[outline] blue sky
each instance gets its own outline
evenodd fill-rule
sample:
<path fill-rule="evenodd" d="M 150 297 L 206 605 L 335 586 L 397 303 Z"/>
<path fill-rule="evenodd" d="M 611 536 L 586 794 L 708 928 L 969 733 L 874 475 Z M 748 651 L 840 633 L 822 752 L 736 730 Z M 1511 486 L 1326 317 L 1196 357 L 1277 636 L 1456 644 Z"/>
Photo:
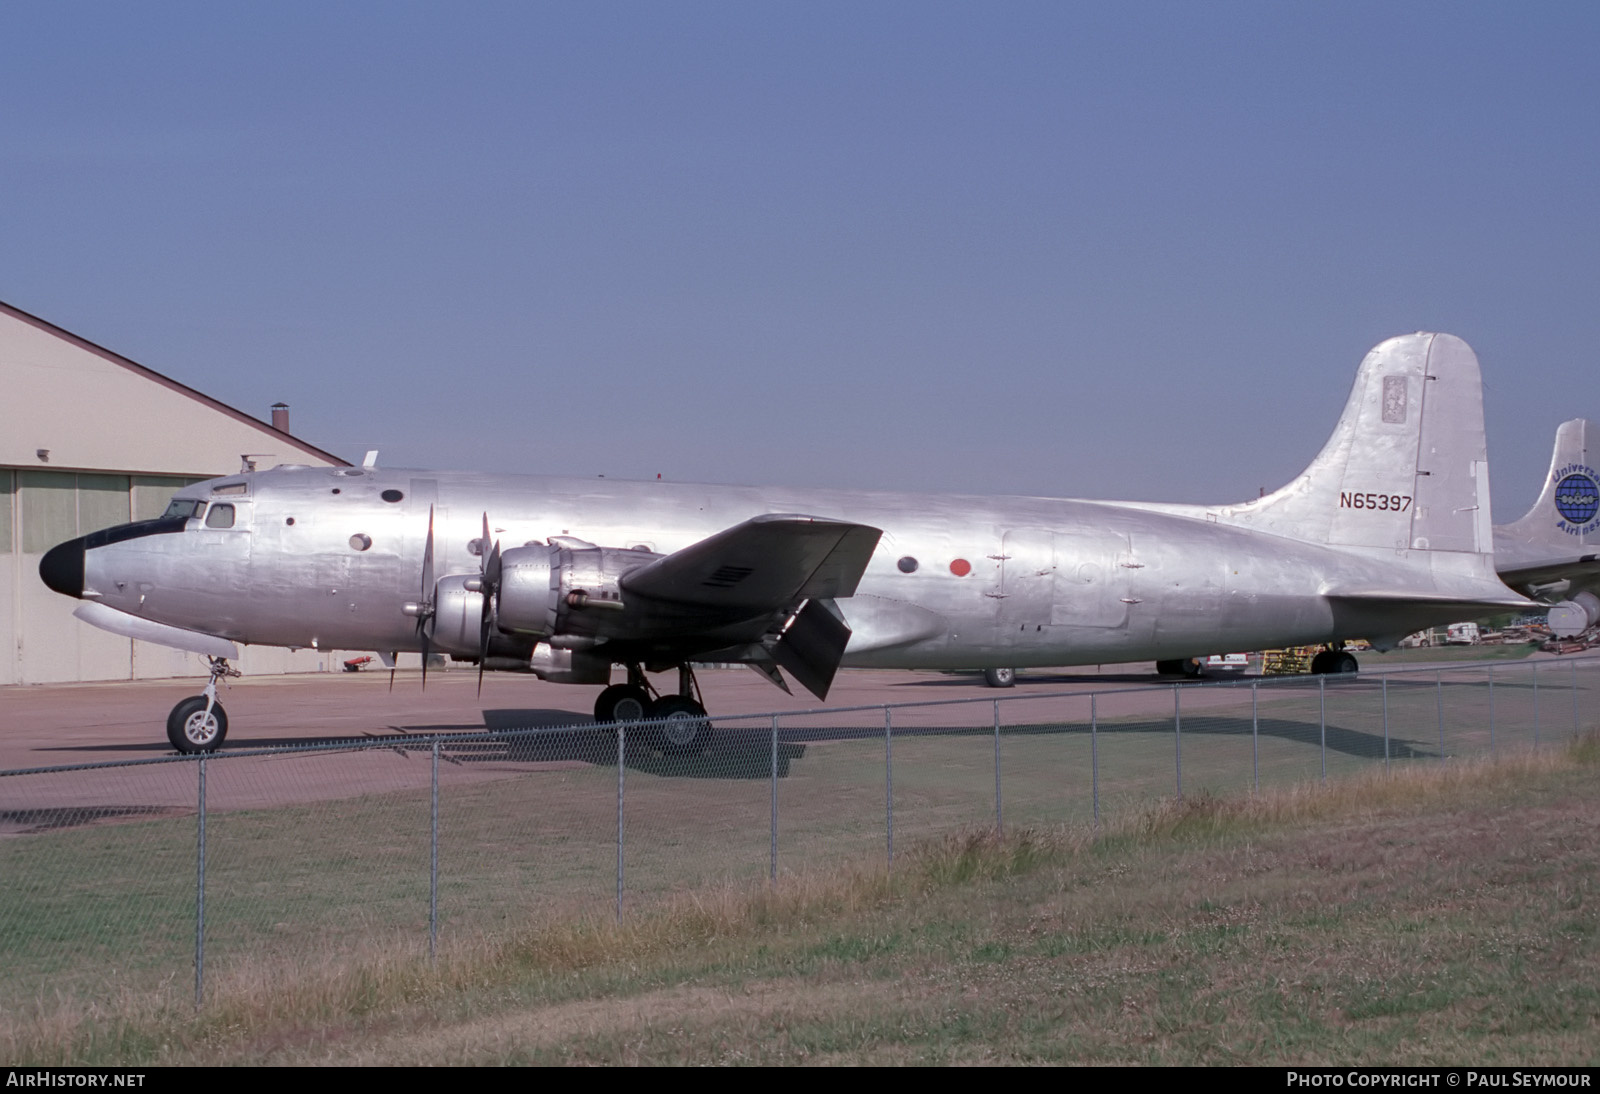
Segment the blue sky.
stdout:
<path fill-rule="evenodd" d="M 1558 421 L 1600 414 L 1594 347 L 1599 346 L 1600 5 L 1427 3 L 787 4 L 144 4 L 11 2 L 0 43 L 0 297 L 255 414 L 288 401 L 298 435 L 351 457 L 377 446 L 387 464 L 681 479 L 1193 501 L 1239 500 L 1296 475 L 1330 432 L 1363 352 L 1387 335 L 1447 329 L 1473 344 L 1483 364 L 1498 520 L 1532 503 Z"/>

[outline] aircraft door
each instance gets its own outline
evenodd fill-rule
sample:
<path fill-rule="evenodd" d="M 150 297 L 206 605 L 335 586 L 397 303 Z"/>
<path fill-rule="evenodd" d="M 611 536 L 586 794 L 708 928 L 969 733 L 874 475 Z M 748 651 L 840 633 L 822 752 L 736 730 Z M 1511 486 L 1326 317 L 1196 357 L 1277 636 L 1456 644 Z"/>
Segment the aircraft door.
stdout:
<path fill-rule="evenodd" d="M 1101 628 L 1119 628 L 1127 623 L 1132 551 L 1127 535 L 1100 529 L 1082 528 L 1054 533 L 1055 581 L 1049 621 L 1054 626 Z"/>
<path fill-rule="evenodd" d="M 191 578 L 204 592 L 225 597 L 229 604 L 247 603 L 251 582 L 250 568 L 254 527 L 252 501 L 246 496 L 231 496 L 211 502 L 193 533 L 200 563 Z"/>
<path fill-rule="evenodd" d="M 1051 532 L 1039 529 L 1017 529 L 1004 533 L 998 559 L 998 580 L 994 595 L 997 603 L 997 635 L 1004 644 L 1026 642 L 1025 635 L 1041 633 L 1050 623 L 1055 590 L 1056 566 L 1054 536 Z"/>

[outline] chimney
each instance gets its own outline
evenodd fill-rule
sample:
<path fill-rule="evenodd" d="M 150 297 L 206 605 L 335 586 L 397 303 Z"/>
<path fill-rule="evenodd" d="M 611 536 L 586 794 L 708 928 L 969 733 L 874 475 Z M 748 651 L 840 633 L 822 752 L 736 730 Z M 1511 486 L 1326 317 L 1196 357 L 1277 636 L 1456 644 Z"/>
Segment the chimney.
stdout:
<path fill-rule="evenodd" d="M 271 424 L 274 429 L 286 434 L 290 433 L 289 412 L 289 406 L 281 401 L 272 405 L 271 410 Z"/>

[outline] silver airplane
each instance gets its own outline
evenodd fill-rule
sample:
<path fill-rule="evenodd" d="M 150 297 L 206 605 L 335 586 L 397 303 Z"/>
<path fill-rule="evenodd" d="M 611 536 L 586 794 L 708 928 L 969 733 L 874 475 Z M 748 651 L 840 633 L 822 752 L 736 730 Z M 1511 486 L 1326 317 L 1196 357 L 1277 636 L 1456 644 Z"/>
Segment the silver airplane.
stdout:
<path fill-rule="evenodd" d="M 1600 478 L 1589 459 L 1587 434 L 1597 429 L 1584 419 L 1572 419 L 1558 426 L 1550 469 L 1537 502 L 1519 521 L 1495 527 L 1495 552 L 1497 569 L 1508 586 L 1550 606 L 1547 621 L 1554 635 L 1575 636 L 1600 623 L 1600 511 Z"/>
<path fill-rule="evenodd" d="M 650 719 L 663 752 L 701 751 L 710 732 L 691 664 L 744 662 L 787 691 L 784 673 L 822 700 L 839 666 L 919 669 L 1049 666 L 1182 658 L 1241 649 L 1331 642 L 1317 671 L 1356 671 L 1339 639 L 1361 634 L 1383 649 L 1423 627 L 1530 605 L 1496 577 L 1478 360 L 1460 338 L 1421 332 L 1388 340 L 1366 355 L 1333 436 L 1303 474 L 1272 494 L 1237 505 L 1212 506 L 1013 497 L 944 496 L 351 468 L 277 467 L 183 487 L 161 518 L 100 531 L 53 547 L 39 563 L 48 587 L 84 601 L 75 614 L 110 631 L 208 655 L 213 671 L 204 693 L 179 702 L 168 719 L 168 739 L 182 752 L 215 749 L 228 728 L 215 688 L 240 642 L 295 647 L 414 651 L 470 661 L 561 682 L 604 686 L 594 710 L 598 722 Z M 676 691 L 656 694 L 646 673 L 678 669 Z"/>

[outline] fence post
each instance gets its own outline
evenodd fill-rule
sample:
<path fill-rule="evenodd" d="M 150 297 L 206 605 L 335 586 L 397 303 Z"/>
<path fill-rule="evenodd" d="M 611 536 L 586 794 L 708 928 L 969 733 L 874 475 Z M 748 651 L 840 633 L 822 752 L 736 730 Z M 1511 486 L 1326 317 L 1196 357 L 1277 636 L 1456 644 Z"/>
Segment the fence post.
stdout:
<path fill-rule="evenodd" d="M 431 961 L 435 958 L 438 927 L 438 845 L 439 823 L 439 771 L 440 743 L 437 737 L 433 741 L 431 752 L 431 806 L 430 829 L 430 897 L 429 920 L 429 956 Z"/>
<path fill-rule="evenodd" d="M 1091 693 L 1091 757 L 1092 779 L 1092 807 L 1094 824 L 1098 826 L 1099 816 L 1098 771 L 1097 738 L 1097 697 L 1096 693 Z"/>
<path fill-rule="evenodd" d="M 1436 707 L 1438 746 L 1438 757 L 1441 763 L 1445 759 L 1444 748 L 1443 712 L 1442 697 L 1442 669 L 1436 669 Z"/>
<path fill-rule="evenodd" d="M 995 698 L 995 834 L 1000 838 L 1005 838 L 1005 812 L 1000 806 L 1000 701 Z"/>
<path fill-rule="evenodd" d="M 197 858 L 196 912 L 195 961 L 195 1008 L 200 1008 L 203 999 L 204 959 L 205 868 L 206 846 L 206 753 L 201 753 L 198 762 Z"/>
<path fill-rule="evenodd" d="M 617 721 L 617 829 L 616 890 L 615 905 L 616 919 L 621 922 L 623 908 L 624 870 L 624 804 L 626 737 L 626 722 Z"/>
<path fill-rule="evenodd" d="M 1531 667 L 1532 671 L 1533 728 L 1534 734 L 1534 744 L 1537 749 L 1539 742 L 1539 707 L 1537 673 L 1538 663 L 1534 662 Z"/>
<path fill-rule="evenodd" d="M 1385 770 L 1387 775 L 1390 769 L 1390 737 L 1387 672 L 1382 676 L 1382 702 Z"/>
<path fill-rule="evenodd" d="M 1495 759 L 1495 721 L 1493 663 L 1487 666 L 1489 737 L 1491 761 Z"/>
<path fill-rule="evenodd" d="M 1327 754 L 1326 745 L 1326 728 L 1325 675 L 1318 675 L 1319 691 L 1319 716 L 1321 767 L 1321 780 L 1325 785 L 1327 776 L 1326 763 Z"/>
<path fill-rule="evenodd" d="M 1177 798 L 1183 799 L 1181 767 L 1181 714 L 1179 692 L 1179 685 L 1175 683 L 1173 687 L 1175 735 L 1175 763 Z"/>
<path fill-rule="evenodd" d="M 891 711 L 887 704 L 884 708 L 885 736 L 886 815 L 886 849 L 888 866 L 892 869 L 893 851 L 892 772 L 892 742 Z"/>
<path fill-rule="evenodd" d="M 1573 734 L 1575 739 L 1579 734 L 1579 719 L 1578 682 L 1576 672 L 1577 661 L 1569 662 L 1571 670 L 1571 688 L 1573 704 Z"/>
<path fill-rule="evenodd" d="M 1259 728 L 1258 705 L 1258 682 L 1253 681 L 1251 686 L 1252 704 L 1252 757 L 1253 779 L 1253 793 L 1259 793 Z"/>
<path fill-rule="evenodd" d="M 774 714 L 771 721 L 770 835 L 769 884 L 774 888 L 776 883 L 778 827 L 778 784 L 777 780 L 779 715 Z"/>

